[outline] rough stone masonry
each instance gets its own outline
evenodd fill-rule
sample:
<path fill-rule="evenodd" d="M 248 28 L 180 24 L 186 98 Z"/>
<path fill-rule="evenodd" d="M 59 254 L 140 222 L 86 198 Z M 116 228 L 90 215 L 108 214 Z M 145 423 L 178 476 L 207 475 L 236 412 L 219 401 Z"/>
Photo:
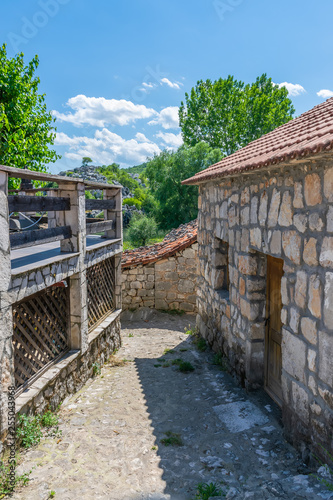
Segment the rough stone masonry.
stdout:
<path fill-rule="evenodd" d="M 198 322 L 201 333 L 215 349 L 223 352 L 229 359 L 234 371 L 248 388 L 264 384 L 267 254 L 284 260 L 281 288 L 282 302 L 282 401 L 283 417 L 286 433 L 295 445 L 304 450 L 312 449 L 321 450 L 319 444 L 332 451 L 333 407 L 333 175 L 332 154 L 318 159 L 298 162 L 290 166 L 286 165 L 212 181 L 200 185 L 198 242 L 199 246 Z M 228 281 L 224 277 L 228 271 Z"/>

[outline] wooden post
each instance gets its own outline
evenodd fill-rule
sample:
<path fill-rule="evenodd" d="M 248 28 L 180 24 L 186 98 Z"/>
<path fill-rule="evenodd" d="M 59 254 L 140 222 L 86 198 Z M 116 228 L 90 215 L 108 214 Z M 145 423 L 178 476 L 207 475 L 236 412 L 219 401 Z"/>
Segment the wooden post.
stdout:
<path fill-rule="evenodd" d="M 88 325 L 87 302 L 87 289 L 85 265 L 84 263 L 86 248 L 86 227 L 85 204 L 85 187 L 83 183 L 71 184 L 59 184 L 58 196 L 63 197 L 69 197 L 71 202 L 70 211 L 57 212 L 57 226 L 70 226 L 72 230 L 72 238 L 61 241 L 61 251 L 66 252 L 74 252 L 79 253 L 79 272 L 69 278 L 70 288 L 70 348 L 85 351 L 88 345 Z"/>
<path fill-rule="evenodd" d="M 14 359 L 12 343 L 13 325 L 12 309 L 10 303 L 8 295 L 11 279 L 11 264 L 10 253 L 9 230 L 8 189 L 8 174 L 4 172 L 0 172 L 0 232 L 1 236 L 0 241 L 0 304 L 1 308 L 0 313 L 0 408 L 0 454 L 2 449 L 2 443 L 6 436 L 8 427 L 8 394 L 9 388 L 15 386 L 14 371 Z"/>
<path fill-rule="evenodd" d="M 121 189 L 112 188 L 103 190 L 103 198 L 108 199 L 115 198 L 115 202 L 116 202 L 114 210 L 104 210 L 104 220 L 115 220 L 115 225 L 114 229 L 107 231 L 105 235 L 107 238 L 114 239 L 118 239 L 122 238 L 123 229 L 122 228 L 122 193 Z"/>

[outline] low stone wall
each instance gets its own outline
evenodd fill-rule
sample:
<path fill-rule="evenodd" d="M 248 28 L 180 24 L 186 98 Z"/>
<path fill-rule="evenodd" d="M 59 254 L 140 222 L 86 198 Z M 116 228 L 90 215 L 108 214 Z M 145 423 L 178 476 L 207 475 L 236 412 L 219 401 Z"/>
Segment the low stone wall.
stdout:
<path fill-rule="evenodd" d="M 143 307 L 147 307 L 166 310 L 182 310 L 188 313 L 196 312 L 197 271 L 198 263 L 198 245 L 195 243 L 190 246 L 178 252 L 171 256 L 148 265 L 140 265 L 122 270 L 122 306 L 123 310 L 130 309 L 137 309 Z"/>
<path fill-rule="evenodd" d="M 69 395 L 74 393 L 81 389 L 88 379 L 92 377 L 93 373 L 93 364 L 96 362 L 102 366 L 112 353 L 121 346 L 120 323 L 120 309 L 114 312 L 96 328 L 89 335 L 88 347 L 84 352 L 80 351 L 70 351 L 63 356 L 60 360 L 47 371 L 16 399 L 16 412 L 28 414 L 42 413 L 48 408 L 55 410 L 59 404 Z"/>

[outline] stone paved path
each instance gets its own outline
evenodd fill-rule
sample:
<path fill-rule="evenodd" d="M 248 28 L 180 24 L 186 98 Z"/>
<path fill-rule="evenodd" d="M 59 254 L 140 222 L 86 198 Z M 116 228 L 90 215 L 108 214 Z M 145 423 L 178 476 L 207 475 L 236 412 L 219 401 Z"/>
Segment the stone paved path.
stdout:
<path fill-rule="evenodd" d="M 237 387 L 229 376 L 212 363 L 212 352 L 199 353 L 189 336 L 184 334 L 184 328 L 195 319 L 188 316 L 177 317 L 155 312 L 149 320 L 123 324 L 123 346 L 117 354 L 118 360 L 129 359 L 123 366 L 104 366 L 101 375 L 88 382 L 84 388 L 64 403 L 61 410 L 62 437 L 60 442 L 56 439 L 46 439 L 36 448 L 25 453 L 20 472 L 34 468 L 29 485 L 14 494 L 13 498 L 29 500 L 47 499 L 51 490 L 56 491 L 55 500 L 103 499 L 116 500 L 192 500 L 199 482 L 223 483 L 228 499 L 311 499 L 330 498 L 297 457 L 295 450 L 284 441 L 279 420 L 279 412 L 268 397 L 258 394 L 247 395 L 243 389 Z M 180 358 L 191 362 L 196 369 L 187 375 L 179 372 L 177 366 L 161 367 L 158 360 L 162 355 L 165 360 Z M 168 431 L 179 434 L 184 446 L 165 446 L 160 442 Z M 163 355 L 166 348 L 172 351 Z"/>

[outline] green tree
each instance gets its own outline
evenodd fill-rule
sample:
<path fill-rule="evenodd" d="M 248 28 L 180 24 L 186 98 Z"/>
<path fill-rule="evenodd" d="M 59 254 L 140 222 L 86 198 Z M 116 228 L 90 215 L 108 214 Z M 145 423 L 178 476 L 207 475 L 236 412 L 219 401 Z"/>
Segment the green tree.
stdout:
<path fill-rule="evenodd" d="M 32 170 L 39 171 L 47 171 L 46 165 L 50 162 L 54 162 L 61 157 L 48 147 L 54 144 L 55 130 L 53 124 L 55 120 L 47 109 L 45 102 L 45 95 L 37 93 L 40 80 L 35 75 L 39 63 L 38 56 L 34 57 L 31 62 L 25 65 L 22 52 L 11 59 L 7 57 L 6 44 L 0 46 L 0 164 L 22 168 L 27 167 Z"/>
<path fill-rule="evenodd" d="M 235 80 L 233 76 L 213 82 L 210 80 L 198 81 L 196 87 L 192 88 L 190 95 L 185 93 L 185 105 L 182 101 L 179 111 L 179 117 L 184 143 L 191 146 L 203 141 L 215 148 L 220 148 L 224 156 L 230 155 L 250 142 L 273 130 L 277 127 L 291 120 L 295 110 L 289 97 L 286 87 L 278 88 L 265 73 L 253 83 L 246 85 L 242 82 Z"/>
<path fill-rule="evenodd" d="M 134 214 L 129 224 L 128 229 L 128 236 L 131 243 L 136 246 L 144 246 L 148 244 L 149 240 L 156 236 L 157 230 L 157 226 L 156 222 L 154 218 L 145 216 L 140 214 Z"/>
<path fill-rule="evenodd" d="M 92 163 L 92 159 L 89 157 L 83 157 L 82 160 L 82 166 L 86 166 L 89 164 L 87 163 Z"/>
<path fill-rule="evenodd" d="M 166 229 L 176 227 L 180 224 L 188 222 L 196 218 L 198 211 L 198 188 L 195 186 L 185 186 L 181 185 L 181 181 L 195 174 L 220 160 L 222 156 L 220 149 L 212 149 L 206 143 L 202 142 L 192 147 L 183 145 L 176 152 L 164 151 L 160 154 L 148 162 L 145 173 L 149 181 L 149 188 L 156 201 L 155 208 L 153 212 L 158 223 L 161 228 Z"/>

